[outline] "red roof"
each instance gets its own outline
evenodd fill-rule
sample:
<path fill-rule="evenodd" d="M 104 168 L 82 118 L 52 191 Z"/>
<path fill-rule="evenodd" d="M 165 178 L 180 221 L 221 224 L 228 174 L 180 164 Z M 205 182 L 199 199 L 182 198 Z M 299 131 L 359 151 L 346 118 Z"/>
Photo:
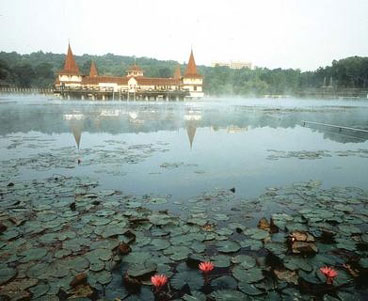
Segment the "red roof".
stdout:
<path fill-rule="evenodd" d="M 75 60 L 71 49 L 70 44 L 68 44 L 68 49 L 67 54 L 65 59 L 64 68 L 60 73 L 63 74 L 74 74 L 79 75 L 79 68 Z"/>
<path fill-rule="evenodd" d="M 198 78 L 202 78 L 202 77 L 197 71 L 197 69 L 196 64 L 194 59 L 193 50 L 191 50 L 191 52 L 187 67 L 185 73 L 185 77 L 191 77 Z"/>
<path fill-rule="evenodd" d="M 90 71 L 89 75 L 90 77 L 94 77 L 98 76 L 98 72 L 94 61 L 93 60 L 90 67 Z"/>

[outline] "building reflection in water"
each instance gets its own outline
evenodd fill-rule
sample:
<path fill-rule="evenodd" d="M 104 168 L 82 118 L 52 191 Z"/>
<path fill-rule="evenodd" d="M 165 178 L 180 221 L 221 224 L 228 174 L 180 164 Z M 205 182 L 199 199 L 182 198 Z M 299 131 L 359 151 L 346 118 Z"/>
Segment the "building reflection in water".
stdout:
<path fill-rule="evenodd" d="M 76 113 L 68 114 L 64 114 L 62 118 L 66 121 L 70 128 L 74 137 L 75 141 L 78 150 L 79 152 L 82 132 L 84 124 L 85 119 L 84 115 L 78 112 L 74 112 Z"/>
<path fill-rule="evenodd" d="M 193 143 L 197 128 L 199 125 L 202 118 L 202 115 L 200 109 L 198 108 L 191 107 L 186 110 L 184 117 L 185 125 L 190 145 L 190 149 L 192 149 Z"/>

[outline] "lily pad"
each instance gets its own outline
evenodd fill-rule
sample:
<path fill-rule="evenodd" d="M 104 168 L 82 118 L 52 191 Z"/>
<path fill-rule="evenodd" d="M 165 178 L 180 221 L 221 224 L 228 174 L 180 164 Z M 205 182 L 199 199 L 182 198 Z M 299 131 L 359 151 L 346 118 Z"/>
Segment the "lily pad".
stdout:
<path fill-rule="evenodd" d="M 167 199 L 161 198 L 154 198 L 150 200 L 149 203 L 150 204 L 159 205 L 164 204 L 168 202 Z"/>
<path fill-rule="evenodd" d="M 216 243 L 216 246 L 219 252 L 226 253 L 231 253 L 239 251 L 240 247 L 240 245 L 236 242 L 228 240 L 224 240 L 226 241 L 220 241 Z"/>
<path fill-rule="evenodd" d="M 1 269 L 0 270 L 0 285 L 1 285 L 7 282 L 16 276 L 17 273 L 16 269 L 10 268 L 3 268 Z"/>
<path fill-rule="evenodd" d="M 186 294 L 181 298 L 185 301 L 206 301 L 206 295 L 202 293 L 197 291 L 193 291 L 191 294 L 191 295 Z"/>
<path fill-rule="evenodd" d="M 42 258 L 47 254 L 47 250 L 42 248 L 34 248 L 23 252 L 19 255 L 24 256 L 20 261 L 23 262 L 27 262 L 41 259 Z"/>
<path fill-rule="evenodd" d="M 214 292 L 211 295 L 212 298 L 217 301 L 244 301 L 248 300 L 247 296 L 241 292 L 240 291 L 232 290 L 218 290 Z"/>
<path fill-rule="evenodd" d="M 124 257 L 123 256 L 123 260 L 124 262 L 133 263 L 140 263 L 144 262 L 151 257 L 151 254 L 147 252 L 131 252 L 131 253 Z"/>
<path fill-rule="evenodd" d="M 230 289 L 236 289 L 237 287 L 237 282 L 233 277 L 229 276 L 221 276 L 211 281 L 211 286 L 215 289 L 213 290 Z"/>
<path fill-rule="evenodd" d="M 171 245 L 170 244 L 167 240 L 163 239 L 153 239 L 151 242 L 151 246 L 152 244 L 154 248 L 152 249 L 159 251 L 157 250 L 162 250 L 167 248 Z"/>
<path fill-rule="evenodd" d="M 240 290 L 244 293 L 251 296 L 255 296 L 263 294 L 263 291 L 262 291 L 256 287 L 252 284 L 246 283 L 248 282 L 241 281 L 238 285 Z"/>
<path fill-rule="evenodd" d="M 261 269 L 256 267 L 254 268 L 249 269 L 245 269 L 241 266 L 237 266 L 233 268 L 232 273 L 234 277 L 238 280 L 242 282 L 253 283 L 257 282 L 265 278 L 264 277 L 264 276 Z"/>
<path fill-rule="evenodd" d="M 222 268 L 226 268 L 230 266 L 230 257 L 229 257 L 225 255 L 218 255 L 213 257 L 212 258 L 212 262 L 214 263 L 215 267 Z"/>
<path fill-rule="evenodd" d="M 256 261 L 253 257 L 246 255 L 238 255 L 234 257 L 233 256 L 232 261 L 233 263 L 237 263 L 241 265 L 243 268 L 248 269 L 255 267 L 256 263 Z"/>
<path fill-rule="evenodd" d="M 203 285 L 204 283 L 203 277 L 198 272 L 190 271 L 183 271 L 185 272 L 180 272 L 174 275 L 171 280 L 171 284 L 175 289 L 179 290 L 183 288 L 186 284 L 188 285 L 191 291 L 199 290 Z"/>

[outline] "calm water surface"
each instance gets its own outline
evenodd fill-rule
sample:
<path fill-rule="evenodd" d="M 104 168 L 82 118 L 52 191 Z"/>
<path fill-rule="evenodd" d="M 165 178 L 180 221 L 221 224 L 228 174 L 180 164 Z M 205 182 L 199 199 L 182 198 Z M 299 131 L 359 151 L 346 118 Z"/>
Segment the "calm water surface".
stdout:
<path fill-rule="evenodd" d="M 237 198 L 249 198 L 257 196 L 270 186 L 279 186 L 299 181 L 320 180 L 325 187 L 340 185 L 368 188 L 368 134 L 330 128 L 325 126 L 305 126 L 303 120 L 332 124 L 368 130 L 368 101 L 345 101 L 279 99 L 275 100 L 249 99 L 223 99 L 209 102 L 157 103 L 143 102 L 139 103 L 63 102 L 38 96 L 26 97 L 0 96 L 0 161 L 9 168 L 9 164 L 18 170 L 10 180 L 43 178 L 54 174 L 73 175 L 86 175 L 98 180 L 103 189 L 115 189 L 134 194 L 148 194 L 170 198 L 173 208 L 175 202 L 188 199 L 204 192 L 235 187 Z"/>

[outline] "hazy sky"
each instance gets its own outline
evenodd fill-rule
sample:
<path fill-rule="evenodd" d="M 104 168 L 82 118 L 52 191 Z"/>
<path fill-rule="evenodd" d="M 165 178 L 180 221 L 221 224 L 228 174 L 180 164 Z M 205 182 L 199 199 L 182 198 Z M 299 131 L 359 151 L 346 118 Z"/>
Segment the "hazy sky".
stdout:
<path fill-rule="evenodd" d="M 235 60 L 252 61 L 255 65 L 273 68 L 299 68 L 303 70 L 313 70 L 321 66 L 331 64 L 332 60 L 355 55 L 368 56 L 368 0 L 220 0 L 187 0 L 183 1 L 167 0 L 97 0 L 0 0 L 0 51 L 16 51 L 22 53 L 28 53 L 40 50 L 57 53 L 65 53 L 69 38 L 74 54 L 102 54 L 109 53 L 152 57 L 160 59 L 172 59 L 181 62 L 187 61 L 192 44 L 197 63 L 209 65 L 214 61 L 226 61 Z"/>

